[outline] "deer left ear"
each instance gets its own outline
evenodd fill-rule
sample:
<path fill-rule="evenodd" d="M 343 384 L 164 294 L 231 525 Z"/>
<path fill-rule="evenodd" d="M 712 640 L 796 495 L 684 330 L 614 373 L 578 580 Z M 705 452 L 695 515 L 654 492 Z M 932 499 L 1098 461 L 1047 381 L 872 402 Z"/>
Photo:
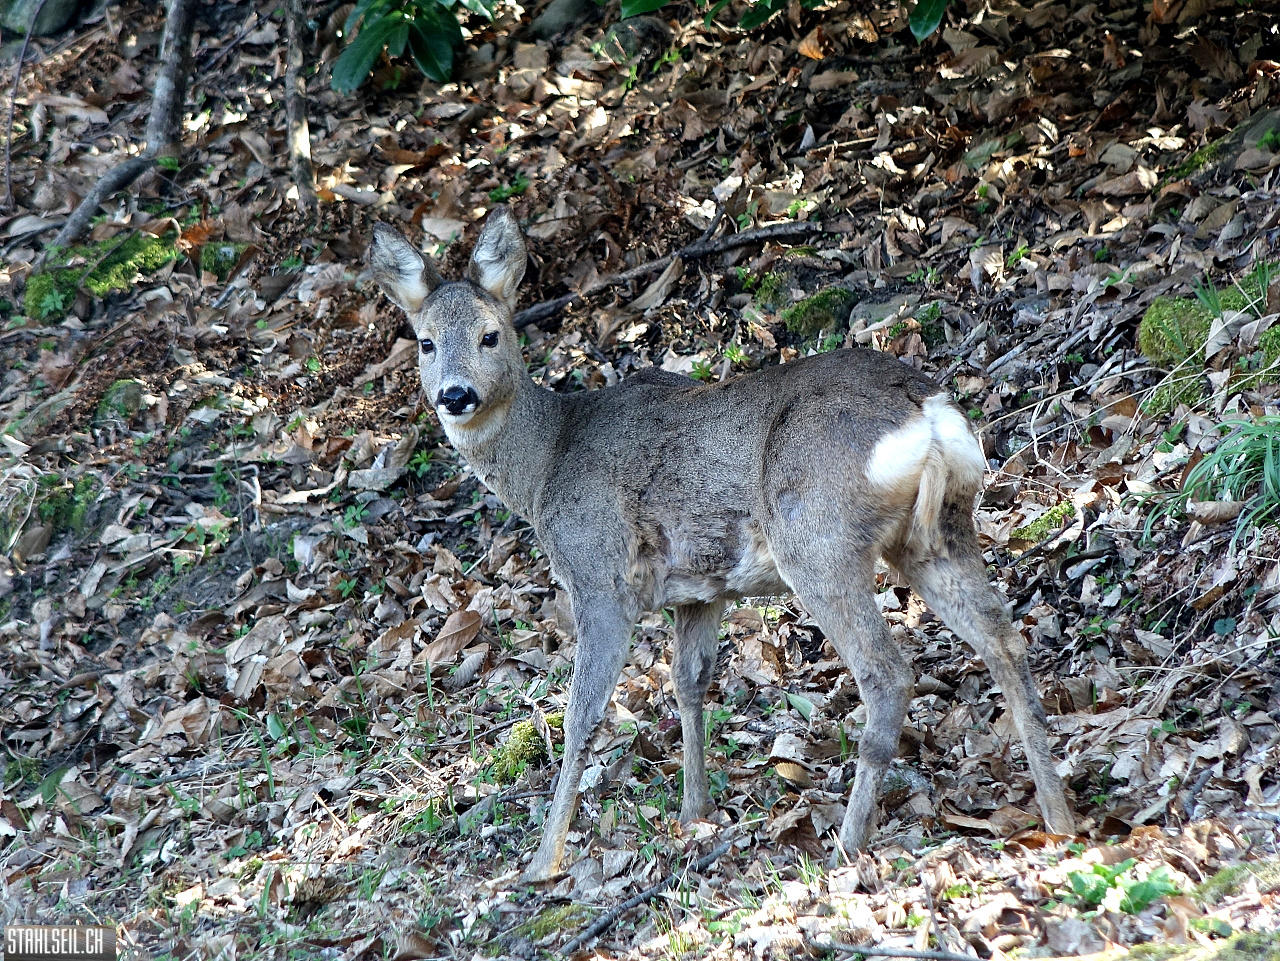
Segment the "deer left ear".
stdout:
<path fill-rule="evenodd" d="M 480 236 L 475 245 L 467 271 L 468 278 L 510 308 L 514 308 L 519 284 L 525 273 L 527 265 L 527 249 L 521 232 L 509 208 L 499 207 L 492 211 L 486 220 Z"/>

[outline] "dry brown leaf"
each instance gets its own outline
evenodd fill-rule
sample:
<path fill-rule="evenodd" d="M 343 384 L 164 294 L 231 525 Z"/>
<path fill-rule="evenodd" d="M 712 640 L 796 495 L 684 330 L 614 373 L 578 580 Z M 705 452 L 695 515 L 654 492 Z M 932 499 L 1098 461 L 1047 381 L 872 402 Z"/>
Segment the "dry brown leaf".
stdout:
<path fill-rule="evenodd" d="M 452 663 L 458 653 L 472 641 L 479 633 L 482 623 L 480 614 L 472 610 L 461 610 L 450 614 L 434 640 L 424 648 L 415 661 L 432 665 L 442 665 Z"/>
<path fill-rule="evenodd" d="M 810 59 L 820 61 L 824 59 L 831 48 L 831 43 L 824 32 L 822 26 L 818 25 L 799 41 L 797 50 L 800 54 Z"/>
<path fill-rule="evenodd" d="M 637 312 L 644 312 L 660 306 L 666 299 L 673 286 L 683 273 L 683 261 L 677 257 L 672 260 L 662 272 L 643 292 L 627 305 L 630 310 Z"/>
<path fill-rule="evenodd" d="M 1197 522 L 1207 526 L 1224 524 L 1235 520 L 1246 506 L 1246 502 L 1238 501 L 1193 501 L 1188 503 L 1187 508 L 1189 514 Z"/>

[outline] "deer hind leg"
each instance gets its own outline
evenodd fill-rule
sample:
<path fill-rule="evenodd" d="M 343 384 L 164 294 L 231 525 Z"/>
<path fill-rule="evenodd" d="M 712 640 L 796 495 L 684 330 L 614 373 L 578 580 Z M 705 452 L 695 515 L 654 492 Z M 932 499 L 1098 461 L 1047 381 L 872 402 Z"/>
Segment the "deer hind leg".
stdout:
<path fill-rule="evenodd" d="M 897 756 L 900 736 L 914 688 L 914 677 L 911 667 L 893 642 L 872 590 L 873 568 L 862 564 L 849 571 L 848 557 L 866 557 L 867 551 L 850 551 L 837 579 L 831 573 L 842 565 L 829 563 L 820 556 L 800 556 L 794 551 L 790 560 L 779 559 L 779 572 L 826 634 L 854 676 L 867 713 L 867 722 L 859 738 L 856 775 L 839 835 L 840 848 L 848 854 L 864 847 L 876 824 L 879 791 L 890 762 Z M 838 863 L 840 850 L 832 854 L 832 863 Z"/>
<path fill-rule="evenodd" d="M 1048 744 L 1047 718 L 1028 665 L 1025 641 L 1012 624 L 1001 597 L 991 585 L 967 511 L 953 504 L 944 508 L 941 543 L 936 551 L 912 550 L 909 546 L 891 559 L 925 601 L 955 633 L 975 649 L 1002 690 L 1022 740 L 1046 828 L 1052 833 L 1069 835 L 1075 832 L 1073 817 Z"/>
<path fill-rule="evenodd" d="M 703 715 L 705 696 L 714 674 L 718 644 L 718 631 L 722 613 L 722 604 L 714 603 L 681 605 L 675 609 L 675 638 L 672 661 L 672 679 L 681 720 L 684 763 L 684 791 L 680 816 L 683 823 L 706 815 L 710 805 L 705 762 L 705 729 Z"/>
<path fill-rule="evenodd" d="M 544 823 L 540 846 L 522 878 L 530 882 L 550 880 L 559 874 L 568 830 L 578 802 L 580 781 L 588 760 L 590 745 L 615 689 L 627 656 L 633 621 L 624 612 L 597 598 L 585 604 L 576 595 L 573 602 L 577 640 L 573 675 L 564 722 L 565 750 L 552 803 Z"/>

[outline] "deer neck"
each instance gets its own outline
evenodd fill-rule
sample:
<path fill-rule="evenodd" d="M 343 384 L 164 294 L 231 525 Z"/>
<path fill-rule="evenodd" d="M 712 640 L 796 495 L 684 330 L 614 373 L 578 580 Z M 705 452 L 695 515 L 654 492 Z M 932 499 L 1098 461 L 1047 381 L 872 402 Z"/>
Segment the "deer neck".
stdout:
<path fill-rule="evenodd" d="M 527 518 L 532 518 L 541 494 L 548 467 L 553 461 L 564 414 L 563 397 L 536 385 L 526 372 L 522 371 L 516 379 L 516 388 L 507 404 L 493 411 L 484 422 L 473 427 L 469 424 L 445 430 L 451 442 L 482 482 L 503 500 L 506 505 Z"/>

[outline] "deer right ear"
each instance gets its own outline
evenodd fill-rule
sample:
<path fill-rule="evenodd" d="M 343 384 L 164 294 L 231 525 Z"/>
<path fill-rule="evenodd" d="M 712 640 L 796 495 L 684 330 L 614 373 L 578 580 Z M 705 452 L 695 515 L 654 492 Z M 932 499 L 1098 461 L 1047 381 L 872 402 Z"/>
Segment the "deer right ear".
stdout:
<path fill-rule="evenodd" d="M 408 313 L 413 314 L 419 309 L 423 300 L 443 281 L 434 266 L 394 228 L 382 223 L 375 223 L 373 229 L 373 236 L 367 257 L 372 275 L 390 299 Z"/>

